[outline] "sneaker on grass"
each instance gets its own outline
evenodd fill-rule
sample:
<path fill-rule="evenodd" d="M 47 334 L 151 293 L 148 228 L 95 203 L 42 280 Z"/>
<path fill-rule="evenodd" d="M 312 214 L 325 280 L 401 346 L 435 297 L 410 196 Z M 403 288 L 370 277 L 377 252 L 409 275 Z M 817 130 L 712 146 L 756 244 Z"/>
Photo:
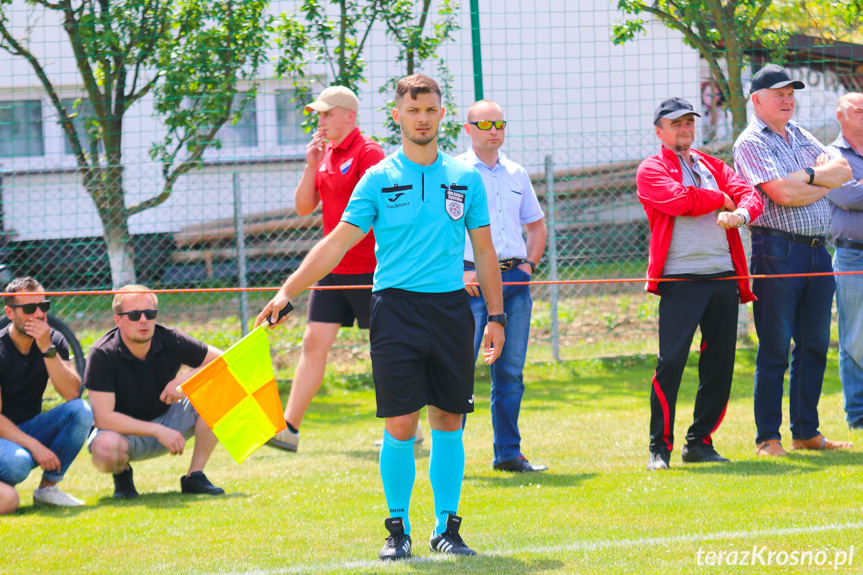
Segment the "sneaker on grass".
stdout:
<path fill-rule="evenodd" d="M 139 495 L 135 487 L 133 479 L 133 472 L 130 464 L 127 469 L 113 476 L 115 487 L 113 497 L 119 499 L 131 499 L 137 497 Z"/>
<path fill-rule="evenodd" d="M 209 481 L 202 471 L 195 471 L 188 475 L 181 477 L 181 492 L 185 494 L 197 494 L 220 495 L 225 493 L 223 489 L 215 486 Z"/>
<path fill-rule="evenodd" d="M 77 506 L 83 506 L 84 502 L 76 498 L 71 496 L 60 490 L 55 486 L 41 488 L 37 488 L 33 493 L 34 505 L 38 506 L 42 505 L 72 507 Z"/>
<path fill-rule="evenodd" d="M 451 514 L 447 518 L 446 530 L 442 533 L 437 535 L 433 532 L 429 544 L 432 551 L 455 555 L 474 556 L 478 554 L 475 551 L 469 548 L 458 533 L 462 518 Z"/>
<path fill-rule="evenodd" d="M 379 560 L 399 560 L 408 558 L 411 554 L 412 542 L 410 536 L 404 533 L 404 527 L 403 518 L 398 517 L 385 519 L 385 525 L 390 534 L 387 538 L 384 546 L 379 553 Z"/>
<path fill-rule="evenodd" d="M 299 440 L 299 432 L 292 432 L 287 426 L 285 429 L 277 434 L 267 442 L 267 445 L 276 448 L 291 452 L 297 452 Z"/>

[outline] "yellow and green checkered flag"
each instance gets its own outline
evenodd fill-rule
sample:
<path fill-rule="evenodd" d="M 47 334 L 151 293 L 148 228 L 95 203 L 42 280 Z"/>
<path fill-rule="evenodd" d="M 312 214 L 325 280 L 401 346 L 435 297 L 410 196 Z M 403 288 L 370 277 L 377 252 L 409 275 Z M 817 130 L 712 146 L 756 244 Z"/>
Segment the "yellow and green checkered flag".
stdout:
<path fill-rule="evenodd" d="M 238 342 L 181 386 L 198 413 L 212 430 L 217 438 L 237 462 L 241 463 L 256 449 L 286 427 L 281 403 L 273 371 L 267 330 L 264 326 L 260 326 Z"/>

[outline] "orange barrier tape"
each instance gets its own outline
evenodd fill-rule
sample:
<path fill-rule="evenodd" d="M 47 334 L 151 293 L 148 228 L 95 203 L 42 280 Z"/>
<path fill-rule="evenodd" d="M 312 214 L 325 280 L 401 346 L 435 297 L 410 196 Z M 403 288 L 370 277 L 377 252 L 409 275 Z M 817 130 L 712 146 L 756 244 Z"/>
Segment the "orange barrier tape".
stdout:
<path fill-rule="evenodd" d="M 250 287 L 244 288 L 235 287 L 231 288 L 196 288 L 174 289 L 153 289 L 145 292 L 125 291 L 121 293 L 154 293 L 161 294 L 258 292 L 277 291 L 281 287 Z M 593 279 L 517 282 L 506 282 L 502 285 L 562 285 L 620 283 L 638 283 L 652 281 L 646 278 L 621 278 L 617 279 Z M 791 274 L 731 276 L 711 279 L 706 281 L 718 281 L 764 279 L 795 278 L 849 275 L 861 275 L 863 271 L 850 271 L 846 272 L 826 272 Z M 114 295 L 121 292 L 114 290 L 80 290 L 78 291 L 45 291 L 44 296 L 97 295 Z M 372 289 L 372 285 L 352 285 L 348 286 L 312 286 L 306 289 L 313 290 Z M 690 281 L 705 281 L 701 280 L 678 278 L 658 278 L 653 281 L 661 282 Z M 20 295 L 16 293 L 0 293 L 0 297 L 6 297 Z"/>

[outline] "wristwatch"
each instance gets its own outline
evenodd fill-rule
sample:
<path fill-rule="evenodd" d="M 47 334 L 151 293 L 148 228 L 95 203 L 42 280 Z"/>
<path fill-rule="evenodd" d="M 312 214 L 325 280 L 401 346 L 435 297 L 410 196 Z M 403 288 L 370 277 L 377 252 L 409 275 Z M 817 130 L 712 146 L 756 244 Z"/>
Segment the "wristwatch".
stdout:
<path fill-rule="evenodd" d="M 57 349 L 56 347 L 52 345 L 48 350 L 42 353 L 43 358 L 53 358 L 57 356 Z"/>
<path fill-rule="evenodd" d="M 803 170 L 808 174 L 809 174 L 809 179 L 808 184 L 812 185 L 814 181 L 815 177 L 815 172 L 813 168 L 811 167 L 807 167 Z"/>
<path fill-rule="evenodd" d="M 532 275 L 535 271 L 537 265 L 536 263 L 526 259 L 521 263 L 525 263 L 528 264 L 531 268 L 531 273 Z"/>
<path fill-rule="evenodd" d="M 502 327 L 506 327 L 507 323 L 507 319 L 508 317 L 506 313 L 500 314 L 488 315 L 487 322 L 494 322 L 501 323 Z"/>

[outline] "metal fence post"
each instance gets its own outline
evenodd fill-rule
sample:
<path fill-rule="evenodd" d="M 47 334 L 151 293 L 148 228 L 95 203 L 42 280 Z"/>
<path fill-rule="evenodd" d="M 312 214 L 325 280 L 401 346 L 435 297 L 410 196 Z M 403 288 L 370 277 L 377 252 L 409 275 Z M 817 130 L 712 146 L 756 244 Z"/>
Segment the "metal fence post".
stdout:
<path fill-rule="evenodd" d="M 240 191 L 240 174 L 237 172 L 233 172 L 233 192 L 234 214 L 236 233 L 236 239 L 238 263 L 239 287 L 244 290 L 247 286 L 246 250 Z M 242 336 L 246 336 L 249 332 L 248 325 L 249 317 L 248 294 L 246 291 L 240 291 L 240 312 L 241 332 Z"/>
<path fill-rule="evenodd" d="M 470 6 L 472 41 L 473 65 L 475 101 L 484 100 L 483 87 L 483 79 L 481 49 L 479 14 L 479 4 L 478 0 L 470 0 Z"/>
<path fill-rule="evenodd" d="M 558 281 L 558 266 L 555 219 L 554 172 L 553 160 L 551 155 L 546 155 L 545 160 L 546 178 L 548 238 L 549 280 L 553 282 Z M 551 342 L 554 360 L 560 361 L 559 339 L 559 325 L 558 308 L 559 288 L 558 284 L 554 283 L 550 285 Z"/>

